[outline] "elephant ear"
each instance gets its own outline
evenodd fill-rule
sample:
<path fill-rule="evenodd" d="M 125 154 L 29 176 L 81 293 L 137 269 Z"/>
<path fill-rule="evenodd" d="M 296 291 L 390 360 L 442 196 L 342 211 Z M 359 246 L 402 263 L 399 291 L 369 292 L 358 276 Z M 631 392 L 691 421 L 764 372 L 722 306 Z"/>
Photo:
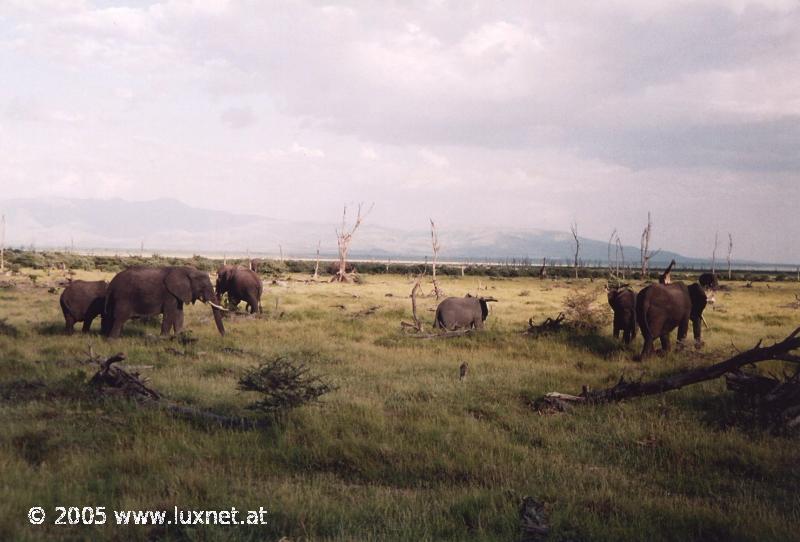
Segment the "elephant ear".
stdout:
<path fill-rule="evenodd" d="M 190 303 L 192 300 L 192 291 L 190 279 L 185 270 L 178 268 L 172 268 L 167 274 L 164 281 L 166 287 L 169 292 L 184 303 Z"/>
<path fill-rule="evenodd" d="M 693 283 L 688 288 L 692 306 L 691 313 L 691 318 L 699 318 L 702 314 L 707 304 L 707 295 L 704 288 L 699 283 Z"/>

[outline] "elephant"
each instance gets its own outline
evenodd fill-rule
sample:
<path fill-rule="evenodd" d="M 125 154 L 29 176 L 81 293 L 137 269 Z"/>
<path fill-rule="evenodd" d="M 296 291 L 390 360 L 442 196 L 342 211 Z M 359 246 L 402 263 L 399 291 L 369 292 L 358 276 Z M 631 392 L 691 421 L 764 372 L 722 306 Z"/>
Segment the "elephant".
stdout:
<path fill-rule="evenodd" d="M 718 277 L 715 273 L 707 272 L 700 275 L 698 279 L 698 283 L 705 288 L 715 290 L 719 287 Z"/>
<path fill-rule="evenodd" d="M 106 292 L 108 285 L 107 281 L 94 281 L 72 280 L 65 288 L 60 297 L 60 304 L 65 320 L 65 330 L 67 334 L 73 334 L 75 322 L 83 322 L 82 332 L 89 333 L 93 319 L 103 314 L 104 309 Z"/>
<path fill-rule="evenodd" d="M 219 268 L 217 272 L 216 289 L 216 296 L 221 299 L 222 295 L 227 293 L 230 301 L 234 306 L 239 304 L 240 300 L 244 300 L 250 313 L 261 312 L 261 298 L 263 287 L 261 279 L 255 271 L 239 266 L 226 265 Z"/>
<path fill-rule="evenodd" d="M 489 297 L 474 297 L 469 294 L 463 298 L 450 297 L 443 300 L 437 307 L 435 315 L 434 327 L 449 330 L 453 330 L 463 328 L 471 329 L 472 328 L 480 330 L 484 328 L 484 324 L 489 312 L 487 302 L 496 301 L 496 299 Z"/>
<path fill-rule="evenodd" d="M 681 282 L 676 282 L 669 284 L 652 284 L 642 289 L 636 296 L 636 318 L 644 339 L 644 345 L 639 359 L 644 359 L 653 353 L 653 342 L 656 337 L 660 339 L 663 351 L 670 351 L 669 335 L 673 329 L 678 328 L 677 338 L 680 345 L 688 334 L 688 325 L 691 320 L 696 349 L 702 347 L 702 314 L 708 299 L 705 289 L 699 284 L 695 283 L 688 286 Z"/>
<path fill-rule="evenodd" d="M 623 332 L 623 341 L 625 345 L 629 344 L 636 335 L 636 295 L 634 291 L 626 287 L 608 290 L 608 301 L 614 312 L 613 327 L 613 334 L 616 339 L 619 339 L 620 332 Z"/>
<path fill-rule="evenodd" d="M 152 316 L 163 313 L 161 335 L 169 335 L 171 328 L 176 334 L 181 332 L 184 320 L 183 305 L 198 300 L 211 305 L 214 319 L 219 333 L 224 336 L 225 332 L 222 320 L 222 312 L 224 308 L 220 306 L 209 277 L 207 273 L 188 266 L 167 266 L 163 267 L 133 266 L 119 273 L 112 279 L 108 287 L 102 323 L 103 334 L 111 339 L 119 337 L 125 322 L 135 316 Z"/>

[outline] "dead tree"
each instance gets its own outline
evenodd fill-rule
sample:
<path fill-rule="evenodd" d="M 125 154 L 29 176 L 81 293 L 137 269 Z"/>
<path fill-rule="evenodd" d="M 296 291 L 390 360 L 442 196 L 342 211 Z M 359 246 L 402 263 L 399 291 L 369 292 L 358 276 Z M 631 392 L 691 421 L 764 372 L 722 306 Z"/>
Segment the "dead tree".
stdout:
<path fill-rule="evenodd" d="M 316 250 L 316 259 L 314 273 L 313 277 L 315 280 L 318 279 L 319 275 L 320 250 L 321 241 L 318 241 L 318 244 Z"/>
<path fill-rule="evenodd" d="M 648 212 L 647 224 L 643 231 L 641 236 L 640 249 L 641 277 L 644 279 L 648 277 L 648 271 L 650 260 L 660 252 L 660 249 L 652 253 L 650 251 L 650 245 L 652 230 L 651 214 Z"/>
<path fill-rule="evenodd" d="M 730 232 L 728 235 L 729 239 L 727 255 L 727 268 L 728 280 L 731 280 L 731 259 L 733 247 L 732 235 Z"/>
<path fill-rule="evenodd" d="M 419 333 L 423 331 L 423 325 L 417 314 L 416 296 L 421 289 L 421 282 L 426 272 L 425 267 L 423 270 L 417 277 L 413 285 L 410 296 L 412 307 L 412 313 L 413 323 L 401 321 L 401 327 L 410 328 Z"/>
<path fill-rule="evenodd" d="M 438 238 L 438 235 L 434 221 L 430 218 L 431 229 L 432 249 L 433 253 L 432 264 L 432 281 L 434 288 L 434 294 L 437 300 L 445 294 L 440 288 L 436 276 L 436 268 L 440 246 Z"/>
<path fill-rule="evenodd" d="M 373 206 L 362 215 L 362 204 L 359 202 L 356 220 L 352 227 L 348 229 L 346 217 L 347 205 L 344 208 L 341 228 L 336 230 L 338 251 L 339 260 L 338 265 L 339 269 L 332 278 L 330 282 L 349 282 L 349 277 L 347 270 L 347 258 L 353 236 L 366 217 L 371 211 Z"/>
<path fill-rule="evenodd" d="M 575 278 L 578 279 L 579 254 L 580 247 L 580 243 L 578 235 L 577 223 L 573 222 L 570 226 L 570 229 L 574 239 L 575 243 L 575 251 L 574 262 Z"/>
<path fill-rule="evenodd" d="M 712 251 L 711 270 L 712 275 L 716 275 L 715 265 L 716 263 L 716 253 L 718 246 L 718 230 L 715 234 L 714 246 Z"/>
<path fill-rule="evenodd" d="M 740 353 L 724 361 L 712 365 L 678 373 L 665 378 L 646 382 L 638 381 L 626 381 L 623 375 L 614 387 L 596 391 L 589 391 L 585 386 L 581 395 L 571 395 L 555 392 L 549 393 L 542 398 L 540 404 L 558 408 L 559 401 L 590 403 L 602 403 L 622 401 L 626 399 L 663 393 L 701 382 L 715 379 L 738 370 L 745 366 L 765 361 L 780 360 L 800 364 L 800 355 L 792 353 L 800 348 L 800 326 L 785 339 L 768 347 L 761 347 L 761 340 L 751 349 Z M 798 411 L 796 423 L 800 423 L 800 411 Z"/>
<path fill-rule="evenodd" d="M 614 228 L 608 242 L 607 255 L 607 262 L 609 277 L 614 279 L 615 273 L 615 268 L 614 263 L 612 260 L 611 252 L 611 248 L 617 234 L 617 230 Z"/>
<path fill-rule="evenodd" d="M 547 261 L 546 257 L 543 257 L 542 262 L 542 264 L 539 271 L 539 278 L 544 280 L 547 276 Z"/>
<path fill-rule="evenodd" d="M 625 280 L 625 271 L 626 269 L 624 255 L 623 246 L 618 235 L 615 242 L 616 245 L 615 254 L 616 267 L 617 271 L 617 276 L 620 276 L 620 273 L 623 281 Z"/>

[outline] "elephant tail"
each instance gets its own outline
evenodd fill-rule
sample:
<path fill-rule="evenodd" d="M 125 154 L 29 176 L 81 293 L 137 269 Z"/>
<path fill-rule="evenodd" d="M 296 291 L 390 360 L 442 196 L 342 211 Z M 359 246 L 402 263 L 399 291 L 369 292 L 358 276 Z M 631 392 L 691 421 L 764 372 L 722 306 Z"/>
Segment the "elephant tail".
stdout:
<path fill-rule="evenodd" d="M 101 334 L 108 337 L 113 326 L 113 309 L 114 311 L 113 295 L 111 291 L 107 291 L 104 302 L 103 311 L 101 315 Z"/>
<path fill-rule="evenodd" d="M 642 334 L 645 339 L 653 337 L 650 331 L 647 315 L 650 305 L 649 297 L 646 292 L 640 292 L 636 299 L 635 308 L 636 306 L 636 319 L 642 332 Z"/>
<path fill-rule="evenodd" d="M 65 297 L 62 292 L 62 294 L 59 301 L 60 301 L 60 305 L 62 309 L 62 311 L 65 316 L 69 314 L 73 314 L 71 309 Z"/>
<path fill-rule="evenodd" d="M 434 322 L 433 327 L 436 328 L 444 329 L 445 327 L 443 321 L 442 322 L 441 312 L 439 308 L 438 307 L 435 314 L 435 318 Z"/>

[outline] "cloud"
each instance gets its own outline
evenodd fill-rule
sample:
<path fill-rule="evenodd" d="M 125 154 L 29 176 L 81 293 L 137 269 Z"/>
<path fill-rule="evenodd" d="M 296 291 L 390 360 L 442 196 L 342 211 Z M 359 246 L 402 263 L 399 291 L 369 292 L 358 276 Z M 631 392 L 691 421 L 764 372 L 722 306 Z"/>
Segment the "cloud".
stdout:
<path fill-rule="evenodd" d="M 375 220 L 394 224 L 439 215 L 450 223 L 566 228 L 574 216 L 585 234 L 605 239 L 612 226 L 636 235 L 643 212 L 652 209 L 665 245 L 705 256 L 707 231 L 731 229 L 739 247 L 763 258 L 779 259 L 784 252 L 800 253 L 800 245 L 775 246 L 775 226 L 800 229 L 797 216 L 784 202 L 800 198 L 800 74 L 796 69 L 800 38 L 800 6 L 789 0 L 634 1 L 551 3 L 517 1 L 462 4 L 423 2 L 329 5 L 304 0 L 271 5 L 238 1 L 163 0 L 145 3 L 69 1 L 25 2 L 5 2 L 0 23 L 0 62 L 13 77 L 0 89 L 0 172 L 15 196 L 54 191 L 91 197 L 100 182 L 104 193 L 129 197 L 174 196 L 200 206 L 212 205 L 293 218 L 333 213 L 342 201 L 377 201 Z"/>
<path fill-rule="evenodd" d="M 245 128 L 255 123 L 257 119 L 251 107 L 231 107 L 231 108 L 224 109 L 220 115 L 220 120 L 229 127 L 235 129 L 240 129 Z"/>

